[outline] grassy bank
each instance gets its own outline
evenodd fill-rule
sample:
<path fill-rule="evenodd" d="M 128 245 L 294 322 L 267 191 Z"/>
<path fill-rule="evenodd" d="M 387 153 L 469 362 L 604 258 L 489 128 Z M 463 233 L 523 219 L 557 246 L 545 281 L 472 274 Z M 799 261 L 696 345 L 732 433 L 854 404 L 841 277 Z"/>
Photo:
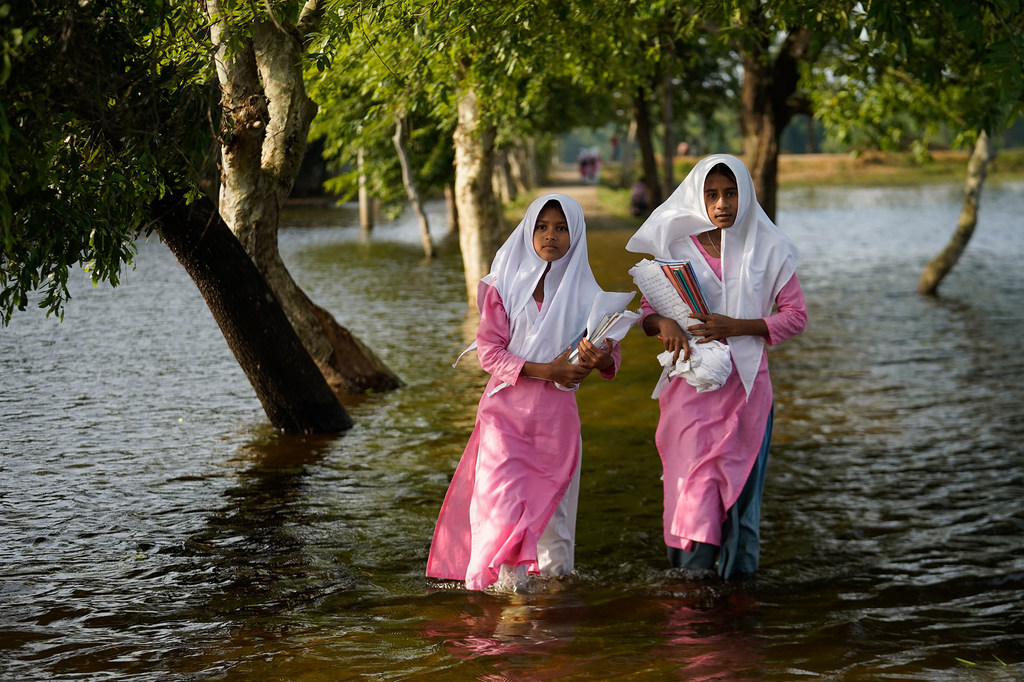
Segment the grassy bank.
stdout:
<path fill-rule="evenodd" d="M 964 181 L 969 154 L 967 151 L 935 151 L 927 162 L 918 162 L 910 154 L 885 154 L 877 152 L 864 153 L 857 156 L 844 154 L 783 155 L 780 159 L 779 185 L 786 187 L 815 184 L 873 186 L 898 185 L 903 186 L 942 181 L 960 182 Z M 992 179 L 1024 177 L 1024 150 L 1002 150 L 991 163 L 987 172 Z"/>

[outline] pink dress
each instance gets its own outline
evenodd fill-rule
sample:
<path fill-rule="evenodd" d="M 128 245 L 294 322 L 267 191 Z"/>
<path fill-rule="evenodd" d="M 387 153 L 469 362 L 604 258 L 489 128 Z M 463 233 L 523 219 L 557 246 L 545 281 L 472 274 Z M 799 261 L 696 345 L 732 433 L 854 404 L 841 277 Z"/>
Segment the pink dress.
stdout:
<path fill-rule="evenodd" d="M 738 498 L 753 466 L 763 440 L 773 398 L 767 356 L 764 352 L 749 399 L 735 366 L 724 385 L 715 391 L 699 393 L 683 379 L 672 379 L 659 396 L 660 418 L 656 433 L 656 445 L 663 463 L 664 481 L 664 537 L 666 545 L 689 551 L 693 541 L 720 545 L 722 527 L 728 510 Z M 774 345 L 803 331 L 807 320 L 805 300 L 795 273 L 776 297 L 776 312 L 765 319 L 769 330 L 768 345 Z M 715 275 L 721 278 L 721 261 L 700 248 Z M 640 324 L 654 309 L 643 299 Z"/>
<path fill-rule="evenodd" d="M 526 565 L 529 572 L 539 573 L 537 543 L 569 485 L 581 455 L 580 424 L 575 392 L 561 390 L 552 382 L 519 375 L 526 360 L 507 351 L 510 334 L 509 320 L 497 289 L 480 284 L 481 318 L 477 333 L 477 348 L 480 364 L 491 376 L 479 403 L 475 427 L 450 484 L 434 532 L 425 575 L 441 579 L 464 580 L 468 589 L 482 590 L 497 581 L 501 565 Z M 613 353 L 614 365 L 601 373 L 604 378 L 613 378 L 621 360 L 617 346 Z M 503 382 L 509 386 L 491 394 Z"/>

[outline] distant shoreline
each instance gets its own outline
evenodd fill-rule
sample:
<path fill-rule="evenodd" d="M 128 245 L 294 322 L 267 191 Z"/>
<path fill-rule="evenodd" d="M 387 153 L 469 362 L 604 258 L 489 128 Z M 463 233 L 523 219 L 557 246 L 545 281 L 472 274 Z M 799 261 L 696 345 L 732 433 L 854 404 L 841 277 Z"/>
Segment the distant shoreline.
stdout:
<path fill-rule="evenodd" d="M 933 182 L 963 182 L 966 177 L 967 165 L 970 153 L 966 151 L 932 151 L 930 160 L 919 164 L 909 153 L 866 152 L 859 155 L 847 154 L 784 154 L 779 157 L 779 188 L 813 184 L 870 186 L 911 185 Z M 1024 178 L 1024 149 L 998 151 L 988 168 L 988 177 L 994 179 Z"/>

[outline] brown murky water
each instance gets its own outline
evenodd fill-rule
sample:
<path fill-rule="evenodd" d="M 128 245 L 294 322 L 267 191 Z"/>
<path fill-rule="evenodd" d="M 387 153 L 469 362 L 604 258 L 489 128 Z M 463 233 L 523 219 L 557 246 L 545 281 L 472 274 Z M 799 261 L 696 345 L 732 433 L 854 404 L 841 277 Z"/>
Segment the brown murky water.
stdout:
<path fill-rule="evenodd" d="M 631 332 L 618 379 L 585 385 L 579 395 L 584 426 L 584 462 L 576 575 L 529 594 L 495 595 L 436 588 L 422 576 L 432 528 L 449 477 L 468 437 L 484 377 L 471 361 L 450 367 L 473 327 L 466 319 L 459 259 L 448 244 L 435 264 L 422 263 L 415 229 L 408 221 L 379 227 L 370 241 L 361 241 L 351 210 L 292 212 L 281 235 L 284 256 L 307 291 L 402 373 L 408 387 L 352 406 L 357 428 L 335 439 L 275 435 L 191 282 L 160 243 L 142 244 L 138 267 L 116 291 L 79 281 L 63 324 L 32 311 L 16 315 L 0 342 L 0 679 L 121 680 L 708 679 L 1009 680 L 1024 675 L 1024 254 L 1024 186 L 986 187 L 980 230 L 937 301 L 915 294 L 919 268 L 949 238 L 959 209 L 957 188 L 784 192 L 780 222 L 805 251 L 800 273 L 810 308 L 810 330 L 770 352 L 776 391 L 776 426 L 764 506 L 762 573 L 749 585 L 700 582 L 666 570 L 661 542 L 659 465 L 652 441 L 658 406 L 647 398 L 658 373 L 650 340 Z M 630 289 L 625 231 L 590 233 L 595 272 L 608 289 Z"/>

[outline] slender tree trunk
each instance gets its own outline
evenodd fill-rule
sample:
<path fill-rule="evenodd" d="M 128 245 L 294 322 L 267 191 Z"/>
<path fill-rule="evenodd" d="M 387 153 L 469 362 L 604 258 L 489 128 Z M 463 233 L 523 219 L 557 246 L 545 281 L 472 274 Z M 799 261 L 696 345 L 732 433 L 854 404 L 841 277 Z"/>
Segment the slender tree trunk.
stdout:
<path fill-rule="evenodd" d="M 662 88 L 664 141 L 663 174 L 666 197 L 675 189 L 674 172 L 674 159 L 676 148 L 674 133 L 673 92 L 671 71 L 667 68 L 663 78 Z"/>
<path fill-rule="evenodd" d="M 797 28 L 788 34 L 774 59 L 769 54 L 769 37 L 746 44 L 741 49 L 744 77 L 741 99 L 742 103 L 741 122 L 744 152 L 753 179 L 758 200 L 768 216 L 774 220 L 777 211 L 778 163 L 781 134 L 798 109 L 791 103 L 799 84 L 799 63 L 805 58 L 810 38 L 809 31 Z M 750 18 L 750 23 L 763 23 L 763 18 L 756 14 Z"/>
<path fill-rule="evenodd" d="M 809 154 L 816 153 L 817 149 L 816 133 L 815 124 L 815 120 L 813 115 L 808 115 L 806 118 L 806 137 L 805 152 Z"/>
<path fill-rule="evenodd" d="M 198 287 L 234 355 L 247 377 L 273 426 L 291 433 L 338 433 L 352 426 L 352 421 L 303 346 L 273 293 L 251 259 L 223 221 L 212 202 L 204 198 L 187 206 L 183 197 L 168 196 L 152 209 L 159 226 L 161 237 Z"/>
<path fill-rule="evenodd" d="M 394 113 L 395 133 L 393 137 L 393 142 L 398 155 L 402 173 L 403 183 L 410 203 L 420 225 L 420 231 L 421 241 L 426 259 L 431 259 L 435 256 L 434 248 L 430 235 L 429 224 L 411 167 L 406 147 L 407 132 L 406 127 L 406 117 L 400 113 Z"/>
<path fill-rule="evenodd" d="M 925 267 L 919 281 L 919 293 L 926 295 L 935 296 L 940 283 L 952 269 L 964 251 L 977 225 L 981 191 L 987 174 L 988 165 L 994 156 L 994 148 L 985 130 L 979 136 L 968 163 L 967 176 L 965 183 L 963 203 L 956 230 L 946 247 Z"/>
<path fill-rule="evenodd" d="M 372 201 L 368 189 L 368 180 L 365 171 L 365 150 L 361 145 L 357 151 L 358 195 L 359 212 L 361 231 L 364 237 L 369 235 L 374 226 L 374 221 L 375 213 Z"/>
<path fill-rule="evenodd" d="M 500 203 L 504 204 L 514 201 L 516 197 L 516 190 L 511 178 L 511 173 L 507 149 L 495 150 L 494 156 L 493 173 L 493 178 L 494 192 Z"/>
<path fill-rule="evenodd" d="M 540 170 L 537 156 L 536 141 L 534 137 L 531 137 L 526 140 L 525 145 L 524 180 L 527 192 L 537 187 L 540 181 Z"/>
<path fill-rule="evenodd" d="M 534 186 L 531 182 L 530 177 L 531 170 L 527 147 L 523 141 L 519 140 L 516 144 L 509 149 L 507 156 L 509 175 L 516 196 L 528 193 L 530 189 Z"/>
<path fill-rule="evenodd" d="M 457 103 L 458 117 L 454 137 L 456 171 L 455 198 L 459 219 L 459 232 L 469 305 L 472 309 L 476 309 L 477 287 L 480 279 L 489 272 L 491 260 L 499 245 L 502 232 L 502 220 L 500 206 L 494 194 L 492 180 L 494 160 L 495 126 L 482 121 L 479 101 L 475 89 L 464 81 L 460 86 Z"/>
<path fill-rule="evenodd" d="M 266 22 L 253 25 L 252 37 L 228 46 L 235 29 L 229 16 L 222 13 L 220 0 L 207 0 L 218 75 L 221 86 L 225 128 L 222 139 L 220 212 L 275 293 L 302 342 L 333 389 L 342 393 L 362 393 L 368 390 L 389 390 L 401 385 L 400 379 L 372 352 L 322 308 L 313 303 L 292 278 L 279 255 L 277 234 L 280 212 L 300 167 L 316 105 L 306 95 L 302 73 L 303 39 L 298 30 L 288 32 L 275 23 Z M 309 0 L 299 25 L 311 30 L 315 25 L 307 21 L 310 11 L 316 11 L 317 3 Z"/>
<path fill-rule="evenodd" d="M 656 206 L 662 202 L 662 195 L 652 137 L 652 129 L 644 88 L 639 88 L 634 100 L 634 118 L 637 128 L 636 132 L 638 144 L 641 154 L 642 165 L 651 205 Z"/>
<path fill-rule="evenodd" d="M 635 169 L 634 166 L 634 147 L 636 143 L 637 133 L 637 123 L 634 117 L 630 122 L 628 130 L 623 144 L 621 148 L 620 183 L 620 188 L 631 188 L 634 182 Z"/>
<path fill-rule="evenodd" d="M 455 200 L 453 188 L 451 184 L 446 183 L 443 190 L 446 208 L 447 220 L 448 225 L 447 237 L 450 238 L 457 236 L 459 232 L 459 225 L 458 212 Z"/>
<path fill-rule="evenodd" d="M 755 58 L 744 59 L 744 81 L 742 93 L 743 152 L 752 176 L 757 199 L 768 216 L 774 220 L 777 207 L 777 181 L 779 146 L 781 132 L 774 115 L 775 111 L 770 102 L 772 88 L 770 76 Z"/>

